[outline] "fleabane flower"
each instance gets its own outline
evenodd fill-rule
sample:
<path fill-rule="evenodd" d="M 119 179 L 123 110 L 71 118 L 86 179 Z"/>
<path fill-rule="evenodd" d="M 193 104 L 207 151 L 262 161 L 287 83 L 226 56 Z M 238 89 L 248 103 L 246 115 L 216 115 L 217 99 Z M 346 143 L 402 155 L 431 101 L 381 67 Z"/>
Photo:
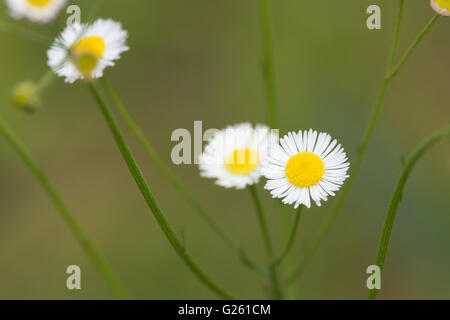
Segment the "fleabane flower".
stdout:
<path fill-rule="evenodd" d="M 349 165 L 347 156 L 340 144 L 327 133 L 319 133 L 311 129 L 307 131 L 291 132 L 279 140 L 281 145 L 274 147 L 263 167 L 263 174 L 268 180 L 264 188 L 269 190 L 274 198 L 282 198 L 285 204 L 294 204 L 295 208 L 303 204 L 310 209 L 311 199 L 320 207 L 322 201 L 326 201 L 329 195 L 334 196 L 348 177 L 347 172 Z"/>
<path fill-rule="evenodd" d="M 450 16 L 450 0 L 430 0 L 431 6 L 435 12 L 436 11 L 439 14 L 443 16 Z"/>
<path fill-rule="evenodd" d="M 66 4 L 67 0 L 6 0 L 6 3 L 9 9 L 11 16 L 15 18 L 26 18 L 34 22 L 45 23 L 53 20 L 65 4 Z"/>
<path fill-rule="evenodd" d="M 125 42 L 128 36 L 128 32 L 122 29 L 121 23 L 110 20 L 98 19 L 92 24 L 79 24 L 77 23 L 67 27 L 55 41 L 47 53 L 48 59 L 48 64 L 58 76 L 65 77 L 66 82 L 72 83 L 79 79 L 89 80 L 102 77 L 104 69 L 109 66 L 114 66 L 114 61 L 120 59 L 121 54 L 129 49 Z"/>
<path fill-rule="evenodd" d="M 227 127 L 226 129 L 218 131 L 209 141 L 204 151 L 200 156 L 199 165 L 201 176 L 216 179 L 216 183 L 221 186 L 228 188 L 242 189 L 258 182 L 261 176 L 261 165 L 267 156 L 271 147 L 277 145 L 278 135 L 271 131 L 267 126 L 259 125 L 253 128 L 251 124 L 246 123 L 236 125 Z"/>

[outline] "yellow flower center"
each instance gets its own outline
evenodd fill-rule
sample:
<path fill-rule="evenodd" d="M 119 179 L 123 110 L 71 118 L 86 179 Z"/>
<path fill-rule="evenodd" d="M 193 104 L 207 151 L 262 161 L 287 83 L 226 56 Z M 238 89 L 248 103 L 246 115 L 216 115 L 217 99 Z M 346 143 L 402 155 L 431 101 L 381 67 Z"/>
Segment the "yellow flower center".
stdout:
<path fill-rule="evenodd" d="M 243 148 L 241 149 L 236 149 L 227 159 L 225 164 L 225 168 L 231 173 L 235 175 L 248 175 L 255 170 L 259 163 L 259 155 L 257 151 L 249 148 Z"/>
<path fill-rule="evenodd" d="M 48 5 L 48 4 L 52 2 L 52 0 L 27 0 L 28 3 L 33 6 L 40 7 L 44 7 Z"/>
<path fill-rule="evenodd" d="M 324 164 L 322 160 L 319 156 L 314 153 L 310 152 L 302 152 L 291 157 L 288 162 L 285 169 L 286 175 L 290 183 L 296 186 L 301 187 L 308 187 L 317 184 L 321 179 L 325 172 Z"/>
<path fill-rule="evenodd" d="M 82 39 L 76 43 L 71 46 L 71 58 L 72 62 L 76 65 L 80 72 L 84 74 L 85 76 L 89 76 L 97 65 L 99 59 L 101 58 L 106 47 L 104 40 L 100 37 L 96 36 L 91 36 Z"/>
<path fill-rule="evenodd" d="M 435 3 L 442 9 L 449 9 L 450 11 L 450 0 L 434 0 Z"/>

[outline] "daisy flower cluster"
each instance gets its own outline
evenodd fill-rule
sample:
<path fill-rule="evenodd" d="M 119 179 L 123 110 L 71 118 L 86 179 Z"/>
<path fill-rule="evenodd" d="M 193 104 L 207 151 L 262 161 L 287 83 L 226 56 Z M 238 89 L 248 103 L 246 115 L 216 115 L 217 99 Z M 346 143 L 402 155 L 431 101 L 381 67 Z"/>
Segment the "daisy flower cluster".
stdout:
<path fill-rule="evenodd" d="M 218 131 L 209 139 L 207 145 L 199 158 L 199 170 L 202 177 L 213 179 L 217 185 L 227 188 L 243 189 L 250 187 L 257 209 L 270 262 L 267 269 L 270 273 L 275 298 L 278 294 L 277 268 L 292 246 L 302 206 L 309 208 L 314 204 L 319 207 L 340 190 L 349 176 L 350 163 L 342 145 L 329 134 L 311 129 L 288 133 L 279 139 L 278 131 L 264 125 L 253 126 L 249 123 L 239 123 Z M 52 72 L 48 73 L 52 78 L 54 73 L 70 84 L 78 80 L 90 81 L 102 77 L 106 68 L 113 66 L 129 48 L 127 44 L 128 32 L 122 28 L 122 23 L 108 19 L 98 19 L 91 23 L 75 23 L 67 26 L 53 42 L 47 52 L 47 63 Z M 89 83 L 89 87 L 107 122 L 130 170 L 146 201 L 168 239 L 179 255 L 202 281 L 219 295 L 228 299 L 229 295 L 215 285 L 200 270 L 186 252 L 184 246 L 174 233 L 152 196 L 122 136 L 108 108 L 102 99 L 94 84 Z M 254 185 L 260 182 L 263 177 L 265 181 L 264 189 L 274 198 L 280 199 L 282 203 L 298 208 L 297 214 L 290 240 L 281 256 L 274 260 L 269 234 Z M 24 18 L 37 23 L 48 23 L 56 18 L 68 1 L 64 0 L 5 0 L 11 16 L 18 19 Z M 34 111 L 41 103 L 39 95 L 48 80 L 45 76 L 40 83 L 26 81 L 17 86 L 13 91 L 14 102 L 25 110 Z M 159 167 L 162 161 L 154 154 L 137 126 L 104 81 L 105 87 L 128 125 Z M 161 168 L 168 178 L 198 212 L 224 240 L 228 239 L 221 230 L 206 214 L 198 204 L 171 174 L 167 168 Z M 450 0 L 430 0 L 431 7 L 438 15 L 450 16 Z M 231 240 L 226 242 L 239 253 L 248 266 L 255 266 Z M 94 261 L 105 274 L 105 266 L 99 263 L 99 258 L 95 256 Z M 324 226 L 330 225 L 334 215 L 330 215 Z M 392 76 L 385 79 L 384 91 Z M 434 15 L 428 27 L 432 25 L 438 16 Z M 75 231 L 76 237 L 82 238 L 77 227 Z M 113 283 L 110 273 L 104 276 Z M 128 296 L 119 288 L 119 295 Z M 413 50 L 424 32 L 412 46 Z M 87 250 L 92 259 L 92 247 Z M 377 112 L 370 123 L 375 123 Z M 81 239 L 82 245 L 87 246 L 85 240 Z M 317 239 L 320 243 L 323 231 Z M 58 198 L 53 191 L 52 198 Z M 117 282 L 111 285 L 117 289 Z M 404 4 L 400 0 L 400 10 Z M 364 156 L 361 152 L 359 162 Z M 381 107 L 382 97 L 377 110 Z M 369 137 L 373 128 L 369 128 Z M 62 212 L 66 218 L 68 212 Z M 19 146 L 19 153 L 24 154 Z"/>
<path fill-rule="evenodd" d="M 319 206 L 338 191 L 346 179 L 349 166 L 344 150 L 330 135 L 311 130 L 288 133 L 285 137 L 278 139 L 278 133 L 273 132 L 269 127 L 262 125 L 253 126 L 247 122 L 233 126 L 230 126 L 216 133 L 210 140 L 199 160 L 201 176 L 215 179 L 217 184 L 223 187 L 241 189 L 258 183 L 263 175 L 267 180 L 265 187 L 274 198 L 281 198 L 284 203 L 297 207 L 302 205 L 311 207 L 311 199 Z M 113 65 L 129 47 L 125 44 L 129 34 L 122 27 L 121 23 L 108 19 L 99 19 L 91 24 L 76 23 L 66 27 L 56 39 L 47 52 L 48 64 L 55 73 L 69 83 L 79 80 L 90 80 L 102 77 L 105 68 Z M 13 17 L 25 17 L 37 22 L 47 22 L 53 19 L 65 4 L 67 0 L 5 0 Z M 443 11 L 450 0 L 431 0 L 433 8 L 440 8 L 440 14 L 449 12 Z"/>
<path fill-rule="evenodd" d="M 349 168 L 348 158 L 341 145 L 327 133 L 319 133 L 311 129 L 307 131 L 291 132 L 279 140 L 277 135 L 267 127 L 259 125 L 254 128 L 249 123 L 242 123 L 222 130 L 212 137 L 200 158 L 199 168 L 203 177 L 216 179 L 217 184 L 224 187 L 240 189 L 258 183 L 263 175 L 267 180 L 265 187 L 274 198 L 281 198 L 284 204 L 293 205 L 296 209 L 300 204 L 311 208 L 311 198 L 318 206 L 330 196 L 334 196 L 348 177 L 347 172 Z"/>

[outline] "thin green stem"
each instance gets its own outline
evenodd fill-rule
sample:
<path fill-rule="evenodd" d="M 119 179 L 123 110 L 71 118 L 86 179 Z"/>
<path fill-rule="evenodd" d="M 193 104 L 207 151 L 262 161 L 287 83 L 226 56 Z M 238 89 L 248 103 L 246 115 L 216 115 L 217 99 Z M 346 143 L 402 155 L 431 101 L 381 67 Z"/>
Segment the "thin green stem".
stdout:
<path fill-rule="evenodd" d="M 146 182 L 139 168 L 116 123 L 116 122 L 97 89 L 92 83 L 88 83 L 89 89 L 101 112 L 127 165 L 130 172 L 147 204 L 169 242 L 180 257 L 197 277 L 202 282 L 212 291 L 224 299 L 232 299 L 234 298 L 221 288 L 207 276 L 197 265 L 186 251 L 185 248 L 175 234 L 157 203 Z"/>
<path fill-rule="evenodd" d="M 350 177 L 343 187 L 333 208 L 321 228 L 312 245 L 302 258 L 299 264 L 287 281 L 289 283 L 291 283 L 302 274 L 308 262 L 314 255 L 331 226 L 335 218 L 343 203 L 346 196 L 356 177 L 363 160 L 373 133 L 384 99 L 387 88 L 392 79 L 395 77 L 403 65 L 422 39 L 430 29 L 438 17 L 435 14 L 432 19 L 427 24 L 423 31 L 418 36 L 400 60 L 396 67 L 393 67 L 399 35 L 400 26 L 402 17 L 404 0 L 399 0 L 399 8 L 397 21 L 392 48 L 385 77 L 371 118 L 358 153 L 357 158 L 350 172 Z"/>
<path fill-rule="evenodd" d="M 199 202 L 193 197 L 185 186 L 181 182 L 171 171 L 161 159 L 157 153 L 148 141 L 140 128 L 132 118 L 115 92 L 107 79 L 103 76 L 101 82 L 105 90 L 111 99 L 113 103 L 128 126 L 132 131 L 149 156 L 158 168 L 164 175 L 167 179 L 182 196 L 185 200 L 194 210 L 210 227 L 232 250 L 236 252 L 245 266 L 263 275 L 266 274 L 261 267 L 248 256 L 243 249 L 239 247 L 203 208 Z"/>
<path fill-rule="evenodd" d="M 386 70 L 386 75 L 388 74 L 394 64 L 395 59 L 397 50 L 401 26 L 403 16 L 404 6 L 404 0 L 399 0 L 399 5 L 397 15 L 397 20 L 394 33 L 393 42 L 391 47 L 391 51 Z"/>
<path fill-rule="evenodd" d="M 425 139 L 415 150 L 407 161 L 397 183 L 388 208 L 384 225 L 379 245 L 378 254 L 376 260 L 376 265 L 379 266 L 380 270 L 383 270 L 384 266 L 389 243 L 398 207 L 402 199 L 402 194 L 404 187 L 411 172 L 415 165 L 424 153 L 431 147 L 440 140 L 446 137 L 450 137 L 450 126 L 447 126 L 434 132 Z M 379 290 L 373 288 L 369 293 L 368 299 L 375 300 Z"/>
<path fill-rule="evenodd" d="M 277 97 L 275 81 L 275 72 L 272 35 L 271 34 L 271 29 L 269 7 L 268 0 L 260 0 L 261 15 L 262 31 L 263 36 L 264 58 L 264 67 L 263 71 L 264 73 L 265 87 L 267 102 L 269 113 L 270 124 L 273 129 L 278 128 L 279 124 L 277 106 Z"/>
<path fill-rule="evenodd" d="M 0 31 L 7 32 L 23 37 L 29 40 L 33 40 L 34 41 L 45 45 L 49 45 L 51 43 L 52 39 L 39 33 L 27 28 L 23 27 L 19 25 L 4 21 L 0 21 Z"/>
<path fill-rule="evenodd" d="M 288 207 L 282 203 L 279 199 L 275 199 L 278 205 L 278 213 L 280 216 L 280 227 L 281 242 L 283 247 L 287 246 L 291 237 L 292 221 L 290 218 L 291 213 Z M 298 258 L 293 256 L 293 252 L 289 250 L 286 255 L 282 262 L 279 266 L 280 273 L 287 274 L 291 274 L 294 269 L 294 261 L 297 261 Z M 283 293 L 287 299 L 296 299 L 297 292 L 293 286 L 291 286 L 284 289 Z"/>
<path fill-rule="evenodd" d="M 398 72 L 409 57 L 423 38 L 434 24 L 440 16 L 439 14 L 435 14 L 428 23 L 423 30 L 412 43 L 398 63 L 392 70 L 389 76 L 389 78 L 393 78 Z"/>
<path fill-rule="evenodd" d="M 273 298 L 279 300 L 283 299 L 283 295 L 281 285 L 279 280 L 278 275 L 276 268 L 276 266 L 270 266 L 270 276 L 272 284 L 272 286 Z"/>
<path fill-rule="evenodd" d="M 264 243 L 269 260 L 273 259 L 274 254 L 267 225 L 262 208 L 256 189 L 254 185 L 249 187 L 249 188 L 255 207 L 257 213 L 258 219 L 260 225 Z M 270 276 L 272 283 L 272 292 L 275 299 L 282 299 L 282 293 L 281 288 L 279 282 L 277 271 L 275 265 L 270 265 Z"/>
<path fill-rule="evenodd" d="M 367 150 L 383 103 L 388 86 L 394 75 L 391 71 L 393 67 L 397 51 L 400 30 L 403 14 L 404 0 L 399 0 L 399 6 L 393 40 L 387 65 L 384 79 L 371 117 L 358 152 L 357 158 L 352 166 L 349 179 L 347 180 L 340 193 L 330 213 L 321 227 L 311 246 L 300 260 L 299 264 L 291 275 L 287 279 L 287 283 L 291 283 L 302 274 L 305 268 L 318 249 L 329 230 L 347 195 L 358 173 Z M 425 33 L 421 32 L 424 34 L 419 38 L 421 39 Z M 418 45 L 416 44 L 414 48 Z"/>
<path fill-rule="evenodd" d="M 21 141 L 16 136 L 2 119 L 0 119 L 0 133 L 5 137 L 8 142 L 31 170 L 38 180 L 60 213 L 69 228 L 79 242 L 81 246 L 92 262 L 104 277 L 115 293 L 120 299 L 131 299 L 131 298 L 118 279 L 113 273 L 97 251 L 85 235 L 71 212 L 68 208 L 43 171 L 38 165 Z"/>
<path fill-rule="evenodd" d="M 50 69 L 45 72 L 45 73 L 41 78 L 37 84 L 35 94 L 39 95 L 40 94 L 48 87 L 51 85 L 56 77 L 56 75 L 53 71 L 53 70 Z"/>
<path fill-rule="evenodd" d="M 290 251 L 293 245 L 296 236 L 299 223 L 301 216 L 302 206 L 300 206 L 297 210 L 293 226 L 292 227 L 292 231 L 291 231 L 289 239 L 285 247 L 285 248 L 280 256 L 272 262 L 273 265 L 277 265 L 281 264 L 286 257 Z"/>
<path fill-rule="evenodd" d="M 249 188 L 255 207 L 260 225 L 264 243 L 265 245 L 266 251 L 269 258 L 273 257 L 273 250 L 267 225 L 259 198 L 255 187 L 253 185 L 249 187 Z"/>
<path fill-rule="evenodd" d="M 269 124 L 274 129 L 279 128 L 280 124 L 278 107 L 277 102 L 276 77 L 275 70 L 274 45 L 273 45 L 271 21 L 269 4 L 268 0 L 260 0 L 261 25 L 262 27 L 263 51 L 263 70 L 265 90 L 266 97 L 269 116 Z M 286 227 L 288 224 L 286 215 L 281 214 L 282 207 L 280 205 L 280 216 L 281 236 L 283 241 L 288 238 L 288 232 Z M 270 268 L 275 269 L 276 265 Z M 281 291 L 279 293 L 281 297 Z"/>

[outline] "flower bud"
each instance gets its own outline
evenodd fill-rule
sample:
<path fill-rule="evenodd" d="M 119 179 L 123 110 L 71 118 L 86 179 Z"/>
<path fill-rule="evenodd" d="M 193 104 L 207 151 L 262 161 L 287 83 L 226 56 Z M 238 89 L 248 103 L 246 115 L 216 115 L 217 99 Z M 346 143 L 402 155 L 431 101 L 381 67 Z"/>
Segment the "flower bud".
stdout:
<path fill-rule="evenodd" d="M 22 109 L 28 112 L 35 112 L 41 105 L 41 100 L 37 91 L 37 86 L 34 82 L 30 81 L 24 81 L 16 86 L 13 90 L 13 96 L 12 94 L 13 103 L 20 109 Z"/>

